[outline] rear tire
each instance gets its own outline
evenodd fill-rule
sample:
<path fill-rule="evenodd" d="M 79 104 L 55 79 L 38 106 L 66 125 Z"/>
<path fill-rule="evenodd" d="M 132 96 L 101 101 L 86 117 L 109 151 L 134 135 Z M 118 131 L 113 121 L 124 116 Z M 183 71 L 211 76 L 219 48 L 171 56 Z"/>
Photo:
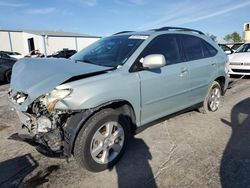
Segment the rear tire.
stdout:
<path fill-rule="evenodd" d="M 210 112 L 214 112 L 218 110 L 221 100 L 222 92 L 220 84 L 216 81 L 214 81 L 209 89 L 205 99 L 202 105 L 203 106 L 199 108 L 198 111 L 205 114 Z"/>
<path fill-rule="evenodd" d="M 11 70 L 7 70 L 5 74 L 5 81 L 8 83 L 10 83 L 11 79 L 11 74 L 12 74 Z"/>
<path fill-rule="evenodd" d="M 127 146 L 129 140 L 130 134 L 130 128 L 129 122 L 126 117 L 119 112 L 112 109 L 103 109 L 92 116 L 83 126 L 78 135 L 76 139 L 74 150 L 74 156 L 77 162 L 83 167 L 90 171 L 95 172 L 99 172 L 111 167 L 117 163 L 122 156 Z"/>

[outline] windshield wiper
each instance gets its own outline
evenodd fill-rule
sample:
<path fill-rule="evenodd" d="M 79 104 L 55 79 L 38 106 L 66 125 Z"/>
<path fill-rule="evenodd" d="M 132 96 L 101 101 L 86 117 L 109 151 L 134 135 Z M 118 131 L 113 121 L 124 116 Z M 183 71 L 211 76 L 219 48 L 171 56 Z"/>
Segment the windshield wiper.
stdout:
<path fill-rule="evenodd" d="M 92 64 L 96 64 L 95 63 L 89 60 L 85 59 L 81 61 Z"/>
<path fill-rule="evenodd" d="M 100 66 L 109 67 L 111 67 L 114 68 L 118 66 L 113 67 L 115 66 L 110 66 L 98 63 L 96 63 L 92 61 L 84 59 L 85 60 L 75 60 L 75 62 L 79 61 L 85 63 L 87 63 Z"/>
<path fill-rule="evenodd" d="M 83 59 L 85 60 L 75 60 L 75 62 L 80 61 L 78 62 L 83 62 L 92 64 L 96 64 L 95 63 L 89 60 Z"/>

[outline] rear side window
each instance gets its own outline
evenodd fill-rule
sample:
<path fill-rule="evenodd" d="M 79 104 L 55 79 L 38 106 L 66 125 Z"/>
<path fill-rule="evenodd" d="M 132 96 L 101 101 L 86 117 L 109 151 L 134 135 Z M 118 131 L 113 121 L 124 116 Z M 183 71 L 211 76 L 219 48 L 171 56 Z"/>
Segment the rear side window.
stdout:
<path fill-rule="evenodd" d="M 202 44 L 201 40 L 197 37 L 192 36 L 188 35 L 183 35 L 182 38 L 183 49 L 185 53 L 187 60 L 190 61 L 200 59 L 204 57 Z"/>
<path fill-rule="evenodd" d="M 140 58 L 143 58 L 148 55 L 155 54 L 160 54 L 164 55 L 166 59 L 167 65 L 172 64 L 178 63 L 182 62 L 182 58 L 180 52 L 178 42 L 179 41 L 177 36 L 175 35 L 171 35 L 167 34 L 169 35 L 161 35 L 152 40 L 149 44 L 144 50 L 140 56 Z"/>
<path fill-rule="evenodd" d="M 197 60 L 214 56 L 217 54 L 217 50 L 208 43 L 202 39 L 201 38 L 189 35 L 182 35 L 182 41 L 183 49 L 185 53 L 187 61 Z"/>

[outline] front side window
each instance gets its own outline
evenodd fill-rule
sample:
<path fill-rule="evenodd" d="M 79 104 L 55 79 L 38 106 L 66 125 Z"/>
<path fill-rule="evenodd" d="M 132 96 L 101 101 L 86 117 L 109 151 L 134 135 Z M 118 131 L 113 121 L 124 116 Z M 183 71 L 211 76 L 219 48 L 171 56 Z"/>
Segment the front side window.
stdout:
<path fill-rule="evenodd" d="M 126 61 L 140 45 L 147 37 L 145 36 L 121 35 L 123 36 L 113 36 L 105 38 L 102 39 L 93 44 L 72 56 L 71 59 L 84 62 L 98 65 L 111 67 L 115 67 L 119 65 L 123 65 Z"/>
<path fill-rule="evenodd" d="M 172 64 L 174 64 L 182 62 L 182 57 L 180 53 L 178 42 L 178 37 L 175 35 L 167 34 L 169 35 L 161 35 L 152 40 L 142 53 L 139 58 L 143 58 L 147 56 L 148 55 L 157 54 L 161 54 L 165 56 L 166 62 L 167 65 Z"/>
<path fill-rule="evenodd" d="M 225 45 L 220 45 L 220 46 L 223 50 L 223 51 L 227 52 L 225 51 L 230 51 L 231 49 Z"/>
<path fill-rule="evenodd" d="M 250 43 L 246 44 L 244 44 L 238 48 L 238 50 L 234 53 L 239 53 L 250 52 Z"/>

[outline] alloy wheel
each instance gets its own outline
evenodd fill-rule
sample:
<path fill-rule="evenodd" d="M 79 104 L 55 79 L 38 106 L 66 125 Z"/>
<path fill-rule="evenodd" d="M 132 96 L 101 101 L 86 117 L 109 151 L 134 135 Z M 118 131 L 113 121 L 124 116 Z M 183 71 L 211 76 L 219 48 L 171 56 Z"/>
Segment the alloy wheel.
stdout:
<path fill-rule="evenodd" d="M 122 149 L 124 144 L 125 136 L 124 131 L 121 125 L 120 125 L 116 122 L 107 122 L 98 129 L 95 133 L 91 141 L 90 150 L 91 155 L 94 160 L 98 163 L 102 164 L 106 164 L 112 161 L 118 156 Z"/>
<path fill-rule="evenodd" d="M 221 92 L 220 88 L 216 87 L 214 87 L 211 91 L 208 102 L 208 105 L 211 111 L 216 111 L 219 107 L 221 95 Z"/>

